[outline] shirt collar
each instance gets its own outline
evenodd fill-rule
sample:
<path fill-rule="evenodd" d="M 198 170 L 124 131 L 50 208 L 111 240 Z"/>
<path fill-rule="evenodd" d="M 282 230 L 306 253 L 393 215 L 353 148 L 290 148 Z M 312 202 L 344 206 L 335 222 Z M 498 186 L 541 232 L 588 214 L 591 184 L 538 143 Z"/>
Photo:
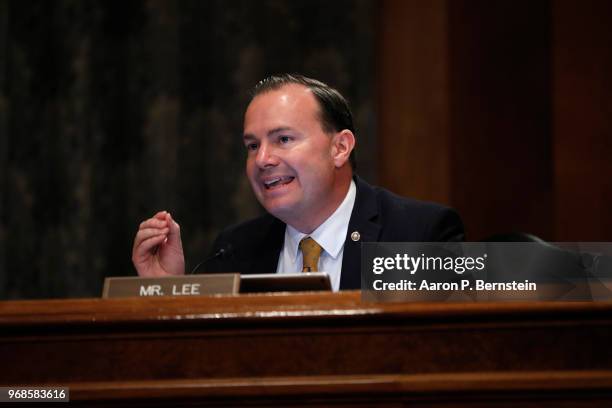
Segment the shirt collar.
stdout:
<path fill-rule="evenodd" d="M 289 246 L 289 253 L 291 257 L 291 261 L 295 264 L 298 253 L 299 242 L 306 236 L 312 237 L 323 249 L 327 253 L 334 259 L 336 259 L 343 247 L 351 215 L 355 201 L 356 193 L 355 181 L 351 180 L 347 194 L 342 202 L 331 216 L 326 220 L 310 234 L 304 234 L 288 224 L 285 233 L 285 246 Z M 343 237 L 343 239 L 338 239 L 338 237 Z"/>

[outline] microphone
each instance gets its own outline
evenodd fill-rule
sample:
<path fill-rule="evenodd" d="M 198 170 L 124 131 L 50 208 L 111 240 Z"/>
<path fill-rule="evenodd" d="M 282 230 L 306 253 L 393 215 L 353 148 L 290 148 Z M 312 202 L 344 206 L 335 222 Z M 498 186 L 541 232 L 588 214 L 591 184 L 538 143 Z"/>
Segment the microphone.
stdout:
<path fill-rule="evenodd" d="M 200 262 L 190 271 L 190 275 L 195 273 L 201 265 L 208 262 L 218 258 L 226 259 L 233 255 L 233 247 L 231 243 L 228 244 L 221 248 L 214 254 L 205 259 Z"/>

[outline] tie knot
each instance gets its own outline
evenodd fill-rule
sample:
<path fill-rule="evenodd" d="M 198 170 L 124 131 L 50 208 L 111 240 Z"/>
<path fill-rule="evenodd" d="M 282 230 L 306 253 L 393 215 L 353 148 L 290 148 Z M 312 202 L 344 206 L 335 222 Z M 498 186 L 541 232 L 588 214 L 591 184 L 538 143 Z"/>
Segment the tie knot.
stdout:
<path fill-rule="evenodd" d="M 299 247 L 302 252 L 303 256 L 303 272 L 318 272 L 318 263 L 322 249 L 322 248 L 315 240 L 310 237 L 305 237 L 299 242 Z"/>

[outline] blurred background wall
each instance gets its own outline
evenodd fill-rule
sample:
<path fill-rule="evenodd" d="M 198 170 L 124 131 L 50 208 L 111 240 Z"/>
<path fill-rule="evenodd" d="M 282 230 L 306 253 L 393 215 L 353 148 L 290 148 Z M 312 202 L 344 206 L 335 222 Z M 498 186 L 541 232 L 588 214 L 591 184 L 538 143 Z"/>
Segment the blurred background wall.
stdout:
<path fill-rule="evenodd" d="M 532 1 L 483 0 L 413 1 L 390 0 L 380 3 L 382 24 L 376 50 L 378 54 L 379 132 L 380 183 L 400 193 L 449 203 L 458 209 L 465 221 L 469 240 L 476 240 L 504 231 L 526 231 L 550 241 L 612 241 L 612 74 L 612 2 L 604 0 L 566 0 Z"/>
<path fill-rule="evenodd" d="M 30 1 L 0 0 L 0 299 L 99 296 L 104 276 L 134 275 L 130 262 L 132 239 L 139 222 L 160 209 L 168 209 L 181 224 L 188 268 L 204 257 L 220 228 L 261 213 L 244 176 L 244 151 L 240 138 L 248 90 L 261 78 L 277 72 L 300 72 L 320 79 L 339 89 L 351 102 L 357 125 L 359 174 L 400 194 L 449 204 L 461 212 L 471 241 L 499 232 L 526 231 L 551 241 L 612 241 L 612 78 L 612 2 L 604 0 L 496 1 L 477 0 L 191 1 Z"/>

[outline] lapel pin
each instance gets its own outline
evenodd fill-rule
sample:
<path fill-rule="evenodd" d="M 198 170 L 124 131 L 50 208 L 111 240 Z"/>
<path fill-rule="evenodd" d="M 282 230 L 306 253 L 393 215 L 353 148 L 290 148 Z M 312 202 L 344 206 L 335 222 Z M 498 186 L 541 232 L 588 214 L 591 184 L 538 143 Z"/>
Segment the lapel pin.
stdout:
<path fill-rule="evenodd" d="M 355 231 L 351 233 L 351 239 L 356 242 L 360 240 L 360 233 L 357 231 Z"/>

